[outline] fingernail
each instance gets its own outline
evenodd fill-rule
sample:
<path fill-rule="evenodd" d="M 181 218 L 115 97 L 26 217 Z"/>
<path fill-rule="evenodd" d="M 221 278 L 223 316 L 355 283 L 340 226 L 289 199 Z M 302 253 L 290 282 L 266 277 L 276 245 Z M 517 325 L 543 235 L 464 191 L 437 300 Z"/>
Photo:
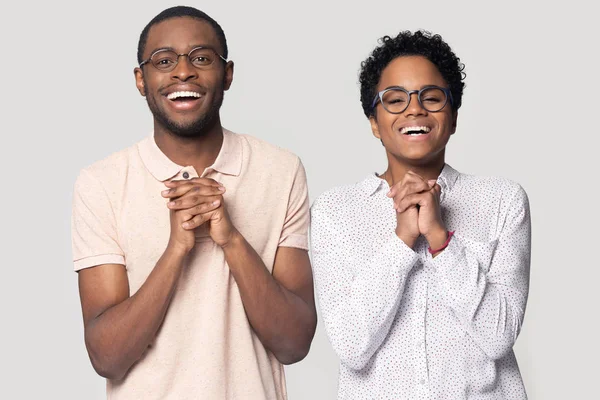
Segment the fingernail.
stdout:
<path fill-rule="evenodd" d="M 167 206 L 171 207 L 175 205 L 175 203 L 176 202 L 172 201 L 168 203 L 167 202 Z"/>
<path fill-rule="evenodd" d="M 183 228 L 188 228 L 190 225 L 190 223 L 188 222 L 184 222 L 182 225 Z"/>
<path fill-rule="evenodd" d="M 160 193 L 163 195 L 167 195 L 170 191 L 171 190 L 164 190 Z"/>
<path fill-rule="evenodd" d="M 219 186 L 219 188 L 218 189 L 223 192 L 225 191 L 225 187 L 223 186 Z"/>
<path fill-rule="evenodd" d="M 212 202 L 213 207 L 214 206 L 218 206 L 220 203 L 220 201 L 218 200 L 216 200 Z"/>

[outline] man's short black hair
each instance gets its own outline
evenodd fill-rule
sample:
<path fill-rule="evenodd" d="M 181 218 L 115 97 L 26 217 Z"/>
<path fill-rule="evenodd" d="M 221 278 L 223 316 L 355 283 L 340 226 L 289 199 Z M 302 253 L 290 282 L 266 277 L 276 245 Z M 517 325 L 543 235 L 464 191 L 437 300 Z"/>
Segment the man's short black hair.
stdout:
<path fill-rule="evenodd" d="M 380 46 L 374 49 L 370 56 L 361 63 L 361 69 L 359 79 L 361 90 L 361 101 L 364 113 L 368 117 L 374 116 L 374 110 L 372 105 L 381 76 L 382 72 L 389 63 L 396 58 L 402 56 L 420 55 L 426 58 L 435 65 L 448 85 L 453 99 L 453 110 L 457 111 L 461 107 L 463 90 L 465 85 L 463 81 L 465 78 L 464 65 L 438 33 L 434 35 L 426 31 L 418 31 L 413 34 L 409 31 L 403 31 L 393 38 L 386 35 L 379 40 Z"/>
<path fill-rule="evenodd" d="M 195 8 L 186 6 L 177 6 L 166 9 L 153 18 L 145 27 L 141 33 L 139 38 L 137 54 L 138 64 L 142 62 L 149 31 L 152 26 L 170 18 L 181 17 L 189 17 L 208 22 L 212 26 L 216 33 L 223 52 L 222 56 L 227 60 L 228 54 L 227 41 L 223 30 L 219 24 L 212 18 L 205 13 Z"/>

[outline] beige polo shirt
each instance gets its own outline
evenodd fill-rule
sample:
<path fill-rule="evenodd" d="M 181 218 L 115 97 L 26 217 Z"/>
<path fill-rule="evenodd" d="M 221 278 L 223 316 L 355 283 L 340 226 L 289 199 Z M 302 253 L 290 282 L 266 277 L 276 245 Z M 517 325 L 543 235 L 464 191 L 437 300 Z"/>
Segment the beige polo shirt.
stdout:
<path fill-rule="evenodd" d="M 273 354 L 265 349 L 248 322 L 237 285 L 225 261 L 223 251 L 209 238 L 206 228 L 196 231 L 197 242 L 183 270 L 164 321 L 155 339 L 142 357 L 121 381 L 107 380 L 107 398 L 115 400 L 150 399 L 286 399 L 284 370 Z M 152 136 L 82 170 L 75 185 L 72 224 L 73 257 L 76 271 L 102 264 L 113 263 L 126 265 L 131 295 L 141 287 L 167 246 L 170 230 L 169 211 L 160 193 L 165 187 L 163 182 L 170 179 L 188 179 L 199 176 L 194 167 L 176 165 L 158 148 Z M 272 271 L 276 251 L 279 246 L 307 249 L 307 234 L 309 219 L 309 206 L 305 173 L 298 156 L 250 136 L 235 134 L 224 129 L 224 141 L 216 162 L 200 174 L 223 183 L 227 190 L 224 199 L 233 223 L 262 258 L 267 268 Z"/>

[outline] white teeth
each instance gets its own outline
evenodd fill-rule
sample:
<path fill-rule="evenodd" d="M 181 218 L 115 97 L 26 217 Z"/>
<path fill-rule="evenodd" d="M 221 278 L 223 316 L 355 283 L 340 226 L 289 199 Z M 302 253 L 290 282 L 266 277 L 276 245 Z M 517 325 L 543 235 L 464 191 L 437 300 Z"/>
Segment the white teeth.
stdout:
<path fill-rule="evenodd" d="M 419 133 L 423 132 L 425 133 L 429 133 L 432 129 L 426 126 L 411 126 L 409 127 L 403 127 L 400 132 L 402 134 Z"/>
<path fill-rule="evenodd" d="M 201 97 L 200 93 L 188 91 L 181 91 L 177 92 L 174 92 L 167 95 L 168 100 L 173 100 L 182 97 L 192 97 L 199 98 Z"/>

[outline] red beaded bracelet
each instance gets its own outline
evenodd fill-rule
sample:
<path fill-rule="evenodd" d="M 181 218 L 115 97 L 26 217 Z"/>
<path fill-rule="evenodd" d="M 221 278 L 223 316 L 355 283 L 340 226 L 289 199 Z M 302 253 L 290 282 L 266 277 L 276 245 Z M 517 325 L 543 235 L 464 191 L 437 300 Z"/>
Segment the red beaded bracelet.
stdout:
<path fill-rule="evenodd" d="M 447 234 L 447 239 L 443 245 L 439 248 L 434 250 L 431 249 L 431 247 L 428 247 L 428 250 L 431 255 L 433 255 L 443 250 L 448 246 L 451 239 L 454 234 L 454 231 L 448 231 Z"/>

